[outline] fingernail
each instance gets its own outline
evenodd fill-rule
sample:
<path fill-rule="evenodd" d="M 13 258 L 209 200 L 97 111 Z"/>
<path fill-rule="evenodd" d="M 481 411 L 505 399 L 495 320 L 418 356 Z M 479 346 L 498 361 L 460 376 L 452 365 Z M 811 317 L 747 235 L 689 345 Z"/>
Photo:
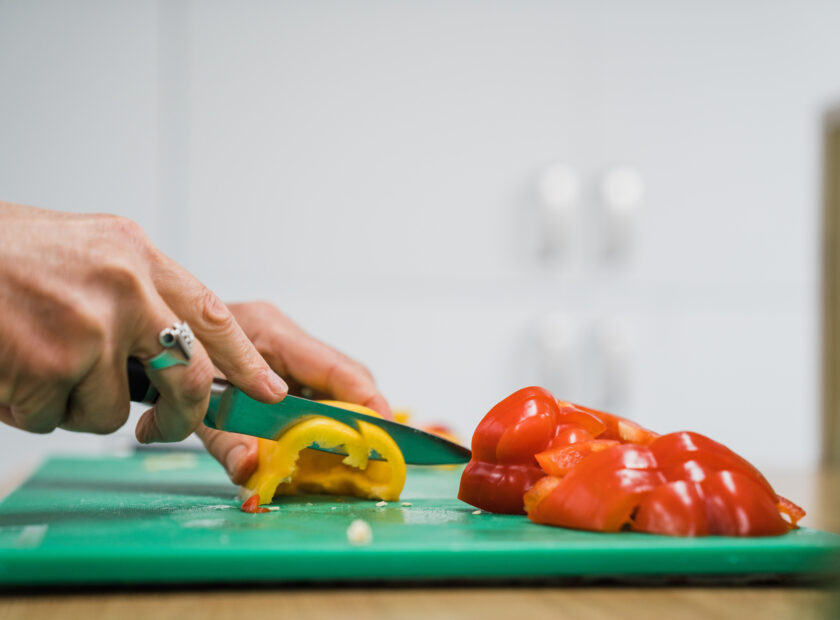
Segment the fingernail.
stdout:
<path fill-rule="evenodd" d="M 275 395 L 280 397 L 285 396 L 288 392 L 288 386 L 284 380 L 280 376 L 275 373 L 271 372 L 269 375 L 269 384 L 272 391 Z"/>
<path fill-rule="evenodd" d="M 240 444 L 233 447 L 228 453 L 225 460 L 225 467 L 229 476 L 233 477 L 236 467 L 244 456 L 246 451 L 246 447 Z"/>

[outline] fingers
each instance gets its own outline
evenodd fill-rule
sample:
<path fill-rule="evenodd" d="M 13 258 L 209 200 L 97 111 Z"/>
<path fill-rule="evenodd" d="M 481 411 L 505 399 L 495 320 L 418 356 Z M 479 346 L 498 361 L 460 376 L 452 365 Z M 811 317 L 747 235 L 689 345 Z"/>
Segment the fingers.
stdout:
<path fill-rule="evenodd" d="M 109 360 L 101 359 L 74 389 L 67 403 L 67 413 L 60 426 L 65 430 L 103 434 L 107 434 L 115 431 L 124 425 L 128 418 L 130 409 L 130 398 L 127 377 L 125 369 L 127 356 L 117 355 Z"/>
<path fill-rule="evenodd" d="M 206 413 L 210 395 L 210 389 L 214 375 L 213 366 L 201 342 L 194 341 L 191 357 L 187 365 L 175 365 L 160 369 L 149 368 L 147 361 L 162 351 L 158 338 L 162 330 L 173 325 L 177 320 L 176 316 L 160 297 L 152 293 L 147 317 L 138 323 L 135 339 L 129 354 L 138 358 L 144 363 L 146 374 L 160 395 L 154 407 L 145 412 L 138 421 L 135 430 L 136 439 L 142 443 L 179 441 L 187 437 L 200 423 Z"/>
<path fill-rule="evenodd" d="M 66 412 L 71 386 L 62 382 L 46 384 L 34 380 L 29 390 L 17 394 L 16 405 L 0 406 L 0 421 L 30 432 L 43 434 L 51 432 L 61 424 Z"/>
<path fill-rule="evenodd" d="M 284 381 L 272 370 L 247 337 L 228 308 L 208 289 L 178 264 L 166 257 L 161 257 L 153 271 L 153 279 L 159 293 L 174 312 L 189 324 L 196 336 L 204 345 L 211 359 L 219 369 L 232 383 L 257 400 L 269 403 L 278 402 L 287 394 L 288 388 Z"/>
<path fill-rule="evenodd" d="M 256 470 L 258 463 L 258 443 L 257 438 L 250 436 L 216 430 L 200 425 L 195 432 L 211 455 L 224 466 L 232 482 L 239 485 L 244 484 Z"/>
<path fill-rule="evenodd" d="M 144 413 L 138 422 L 134 432 L 139 443 L 168 442 L 179 441 L 187 437 L 200 423 L 207 411 L 213 377 L 212 363 L 200 343 L 195 342 L 189 366 L 179 365 L 157 370 L 146 367 L 147 376 L 160 394 L 155 406 Z"/>
<path fill-rule="evenodd" d="M 388 419 L 394 418 L 385 397 L 378 390 L 371 374 L 364 366 L 312 337 L 275 309 L 268 310 L 262 305 L 260 313 L 272 312 L 274 316 L 262 318 L 261 323 L 270 327 L 255 331 L 254 344 L 275 371 L 291 376 L 299 382 L 316 390 L 327 392 L 337 399 L 362 404 L 375 410 Z"/>

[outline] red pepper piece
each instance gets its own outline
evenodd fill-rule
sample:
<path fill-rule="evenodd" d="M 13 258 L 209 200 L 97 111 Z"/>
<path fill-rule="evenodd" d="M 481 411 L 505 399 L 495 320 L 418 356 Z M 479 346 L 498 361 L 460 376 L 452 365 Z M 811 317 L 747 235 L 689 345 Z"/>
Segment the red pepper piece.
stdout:
<path fill-rule="evenodd" d="M 783 519 L 778 510 L 776 496 L 767 490 L 752 477 L 736 471 L 721 471 L 713 474 L 700 483 L 706 498 L 706 509 L 710 534 L 728 536 L 758 536 L 781 535 L 794 527 Z"/>
<path fill-rule="evenodd" d="M 556 487 L 560 483 L 561 478 L 550 476 L 545 476 L 536 482 L 524 495 L 524 505 L 526 513 L 530 514 L 536 505 L 543 501 Z"/>
<path fill-rule="evenodd" d="M 689 480 L 680 480 L 660 485 L 654 489 L 641 500 L 631 528 L 636 531 L 674 536 L 704 536 L 709 534 L 705 495 L 700 484 Z"/>
<path fill-rule="evenodd" d="M 587 456 L 620 444 L 614 440 L 594 439 L 580 442 L 574 444 L 537 453 L 535 457 L 545 473 L 551 476 L 563 477 Z"/>
<path fill-rule="evenodd" d="M 565 401 L 557 401 L 559 409 L 559 419 L 562 424 L 572 424 L 581 427 L 590 433 L 592 437 L 596 437 L 607 431 L 607 426 L 603 419 L 604 413 Z"/>
<path fill-rule="evenodd" d="M 522 514 L 524 510 L 523 494 L 546 474 L 538 467 L 527 465 L 501 465 L 479 461 L 470 461 L 462 474 L 459 493 L 459 499 L 489 512 L 508 514 Z"/>
<path fill-rule="evenodd" d="M 741 473 L 753 479 L 770 493 L 775 495 L 771 486 L 760 472 L 746 460 L 725 446 L 701 434 L 684 431 L 669 434 L 659 437 L 649 445 L 663 473 L 668 480 L 681 480 L 690 479 L 698 482 L 719 471 L 733 471 Z"/>
<path fill-rule="evenodd" d="M 254 514 L 265 513 L 269 512 L 269 510 L 259 505 L 259 499 L 260 499 L 258 494 L 254 494 L 245 501 L 241 506 L 241 511 Z"/>
<path fill-rule="evenodd" d="M 586 457 L 563 478 L 554 487 L 544 498 L 531 507 L 530 501 L 528 516 L 534 522 L 573 528 L 607 532 L 614 532 L 629 524 L 632 513 L 642 497 L 665 481 L 656 467 L 656 461 L 649 449 L 645 446 L 627 444 L 614 446 Z"/>
<path fill-rule="evenodd" d="M 515 392 L 494 406 L 479 423 L 472 440 L 472 459 L 463 472 L 458 498 L 487 511 L 515 514 L 523 514 L 523 494 L 544 475 L 533 455 L 545 449 L 558 432 L 559 409 L 554 398 L 548 391 L 538 387 L 528 387 Z"/>
<path fill-rule="evenodd" d="M 572 424 L 567 425 L 562 425 L 558 426 L 557 433 L 553 439 L 548 444 L 547 449 L 552 449 L 565 447 L 574 444 L 587 441 L 594 439 L 594 435 L 580 426 Z"/>
<path fill-rule="evenodd" d="M 798 521 L 802 519 L 806 514 L 805 510 L 791 501 L 781 496 L 777 495 L 776 497 L 777 501 L 777 508 L 780 513 L 788 516 L 791 524 L 794 528 L 797 527 Z"/>

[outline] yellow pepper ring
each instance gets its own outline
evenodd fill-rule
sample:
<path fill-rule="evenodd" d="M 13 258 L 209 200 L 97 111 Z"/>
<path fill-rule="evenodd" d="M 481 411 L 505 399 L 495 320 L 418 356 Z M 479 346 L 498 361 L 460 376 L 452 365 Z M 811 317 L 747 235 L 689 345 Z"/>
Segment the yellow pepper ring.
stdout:
<path fill-rule="evenodd" d="M 405 482 L 406 472 L 405 462 L 397 445 L 387 433 L 375 425 L 359 421 L 359 431 L 332 419 L 316 417 L 297 424 L 285 432 L 275 441 L 259 439 L 258 469 L 246 483 L 243 495 L 250 496 L 258 493 L 260 505 L 270 503 L 275 495 L 305 492 L 347 494 L 370 498 L 392 500 L 398 499 Z M 367 407 L 336 401 L 322 401 L 326 404 L 377 417 L 377 413 Z M 308 449 L 314 442 L 324 449 L 343 446 L 346 456 Z M 385 461 L 369 461 L 368 456 L 371 450 L 376 450 Z"/>

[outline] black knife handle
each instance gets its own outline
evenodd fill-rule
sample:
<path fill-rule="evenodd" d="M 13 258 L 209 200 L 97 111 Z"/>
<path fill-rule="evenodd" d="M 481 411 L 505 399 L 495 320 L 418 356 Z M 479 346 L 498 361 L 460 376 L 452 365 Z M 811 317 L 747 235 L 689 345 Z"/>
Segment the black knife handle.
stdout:
<path fill-rule="evenodd" d="M 144 366 L 137 358 L 129 357 L 127 365 L 127 373 L 129 385 L 130 399 L 135 402 L 141 403 L 152 404 L 156 402 L 159 395 L 146 374 Z"/>

